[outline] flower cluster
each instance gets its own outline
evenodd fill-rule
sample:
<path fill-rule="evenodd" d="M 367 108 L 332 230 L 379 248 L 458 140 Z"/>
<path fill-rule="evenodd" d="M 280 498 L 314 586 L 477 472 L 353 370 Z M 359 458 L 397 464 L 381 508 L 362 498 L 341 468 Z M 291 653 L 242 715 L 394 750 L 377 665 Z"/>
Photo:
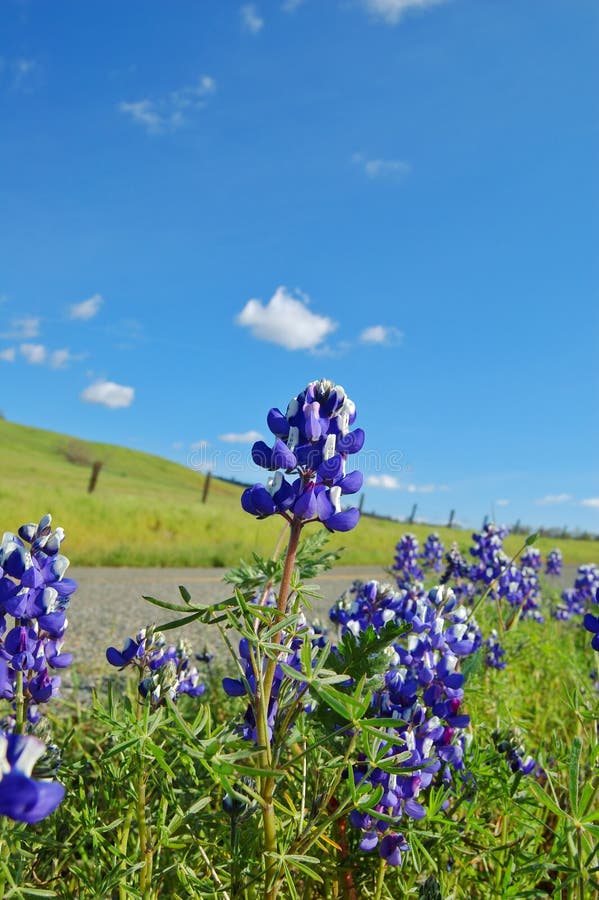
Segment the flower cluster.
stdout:
<path fill-rule="evenodd" d="M 130 666 L 136 669 L 139 675 L 138 691 L 142 697 L 150 697 L 153 706 L 159 706 L 167 695 L 174 701 L 182 694 L 198 697 L 205 693 L 205 685 L 201 682 L 197 668 L 191 666 L 191 651 L 187 643 L 182 640 L 176 645 L 167 645 L 163 633 L 154 630 L 153 625 L 140 630 L 135 638 L 128 638 L 121 652 L 113 647 L 109 647 L 106 652 L 107 661 L 112 665 L 121 669 Z"/>
<path fill-rule="evenodd" d="M 397 583 L 400 588 L 404 588 L 410 585 L 414 582 L 421 582 L 423 578 L 423 572 L 418 562 L 420 555 L 419 543 L 414 534 L 407 533 L 402 536 L 395 549 L 395 560 L 392 568 L 396 575 Z"/>
<path fill-rule="evenodd" d="M 503 658 L 505 655 L 505 650 L 499 642 L 497 631 L 493 629 L 488 637 L 484 642 L 485 654 L 485 665 L 490 668 L 494 668 L 498 670 L 502 670 L 506 668 L 506 663 Z"/>
<path fill-rule="evenodd" d="M 556 619 L 569 620 L 574 616 L 583 616 L 599 588 L 599 566 L 592 564 L 582 564 L 578 569 L 573 588 L 565 589 L 561 595 L 561 601 L 553 612 Z"/>
<path fill-rule="evenodd" d="M 436 572 L 440 572 L 442 568 L 443 557 L 445 552 L 445 548 L 437 533 L 432 533 L 428 535 L 423 547 L 422 558 L 424 567 L 431 569 Z"/>
<path fill-rule="evenodd" d="M 525 548 L 521 555 L 520 560 L 522 567 L 530 568 L 538 572 L 542 567 L 542 559 L 540 550 L 532 546 Z"/>
<path fill-rule="evenodd" d="M 452 582 L 452 587 L 457 597 L 463 602 L 472 602 L 476 590 L 475 583 L 469 578 L 471 567 L 460 552 L 457 543 L 454 542 L 452 546 L 445 555 L 445 569 L 438 582 L 442 585 Z"/>
<path fill-rule="evenodd" d="M 397 820 L 404 816 L 416 819 L 424 817 L 425 810 L 416 798 L 438 778 L 448 783 L 453 780 L 451 772 L 462 768 L 466 729 L 470 718 L 461 712 L 464 677 L 459 671 L 460 660 L 474 652 L 482 643 L 480 631 L 451 589 L 438 587 L 416 599 L 410 591 L 372 581 L 366 584 L 356 583 L 350 593 L 343 596 L 330 612 L 330 618 L 341 627 L 342 632 L 349 631 L 357 637 L 371 625 L 378 634 L 387 622 L 407 625 L 410 629 L 388 648 L 389 665 L 385 673 L 383 686 L 373 697 L 371 715 L 397 719 L 397 728 L 387 730 L 389 735 L 388 757 L 405 754 L 407 771 L 392 772 L 356 766 L 353 777 L 383 788 L 383 794 L 376 810 Z M 349 818 L 352 824 L 362 830 L 361 848 L 370 851 L 380 843 L 379 852 L 390 863 L 386 853 L 389 838 L 401 851 L 402 836 L 390 831 L 388 822 L 374 815 L 354 810 Z M 401 853 L 395 857 L 397 865 L 401 860 Z"/>
<path fill-rule="evenodd" d="M 505 526 L 499 526 L 492 523 L 487 523 L 480 533 L 474 533 L 472 537 L 474 545 L 470 550 L 471 555 L 477 558 L 478 562 L 471 568 L 470 577 L 474 581 L 479 581 L 487 585 L 499 576 L 508 564 L 509 560 L 503 549 L 503 541 L 509 532 Z"/>
<path fill-rule="evenodd" d="M 0 732 L 0 814 L 20 822 L 34 824 L 51 814 L 62 801 L 65 791 L 63 785 L 54 781 L 33 779 L 32 772 L 35 764 L 44 754 L 46 750 L 45 744 L 34 736 Z"/>
<path fill-rule="evenodd" d="M 523 618 L 532 618 L 542 624 L 543 618 L 539 610 L 540 598 L 540 585 L 537 571 L 530 567 L 520 567 L 513 563 L 505 567 L 499 577 L 496 589 L 496 595 L 500 598 L 505 600 L 511 605 L 519 609 Z"/>
<path fill-rule="evenodd" d="M 50 673 L 69 666 L 73 655 L 62 652 L 63 639 L 67 626 L 66 612 L 71 597 L 77 586 L 75 581 L 64 577 L 70 561 L 58 552 L 65 535 L 62 528 L 51 529 L 51 516 L 47 515 L 37 524 L 22 525 L 16 535 L 10 532 L 4 533 L 0 550 L 0 698 L 15 700 L 18 680 L 23 702 L 30 722 L 35 724 L 40 714 L 36 705 L 47 701 L 58 694 L 61 678 Z M 14 626 L 6 630 L 6 614 L 14 619 Z"/>
<path fill-rule="evenodd" d="M 275 407 L 268 412 L 267 424 L 275 439 L 272 447 L 262 441 L 255 442 L 252 449 L 252 458 L 256 464 L 274 473 L 266 485 L 257 484 L 245 490 L 241 499 L 242 507 L 250 514 L 262 518 L 278 513 L 291 521 L 320 521 L 331 531 L 348 531 L 354 528 L 360 518 L 358 508 L 341 509 L 341 496 L 357 493 L 362 486 L 362 475 L 357 471 L 346 473 L 347 456 L 358 452 L 365 442 L 363 429 L 349 430 L 356 417 L 355 406 L 341 387 L 328 380 L 313 381 L 289 403 L 285 414 Z"/>
<path fill-rule="evenodd" d="M 588 631 L 594 635 L 591 641 L 591 646 L 595 651 L 599 652 L 599 617 L 594 615 L 589 612 L 585 614 L 583 621 L 583 627 Z M 596 592 L 594 600 L 595 604 L 599 604 L 599 587 Z"/>
<path fill-rule="evenodd" d="M 498 732 L 493 732 L 492 737 L 497 751 L 505 755 L 509 767 L 513 773 L 519 772 L 524 775 L 532 774 L 539 768 L 535 759 L 527 753 L 521 741 L 521 737 L 518 729 L 511 729 L 504 733 Z"/>
<path fill-rule="evenodd" d="M 561 551 L 557 548 L 555 548 L 547 554 L 545 574 L 549 576 L 558 577 L 562 574 L 563 560 Z"/>

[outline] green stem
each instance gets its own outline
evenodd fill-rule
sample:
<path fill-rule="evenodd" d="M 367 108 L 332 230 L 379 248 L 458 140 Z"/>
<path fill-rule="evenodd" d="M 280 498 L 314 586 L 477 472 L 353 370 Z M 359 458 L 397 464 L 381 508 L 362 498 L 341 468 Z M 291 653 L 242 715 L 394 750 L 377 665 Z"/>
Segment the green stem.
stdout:
<path fill-rule="evenodd" d="M 19 669 L 16 673 L 15 682 L 15 695 L 16 715 L 15 734 L 24 734 L 25 728 L 25 718 L 26 712 L 25 705 L 24 688 L 23 671 Z"/>
<path fill-rule="evenodd" d="M 261 777 L 260 793 L 262 798 L 263 838 L 263 849 L 266 856 L 265 871 L 265 885 L 264 900 L 275 900 L 278 893 L 278 884 L 275 870 L 274 855 L 277 851 L 277 824 L 273 799 L 276 780 L 271 776 Z M 272 764 L 270 740 L 268 734 L 268 712 L 277 662 L 277 658 L 268 660 L 265 672 L 257 691 L 255 711 L 258 741 L 263 749 L 261 755 L 261 767 L 270 768 Z M 294 518 L 291 523 L 288 543 L 277 603 L 278 612 L 283 616 L 286 612 L 290 591 L 291 582 L 303 521 Z M 272 637 L 272 643 L 280 643 L 283 633 L 279 632 Z"/>
<path fill-rule="evenodd" d="M 376 886 L 374 897 L 374 900 L 381 900 L 384 883 L 386 868 L 386 864 L 385 860 L 381 857 L 379 861 Z"/>
<path fill-rule="evenodd" d="M 130 809 L 120 830 L 119 843 L 119 849 L 125 858 L 127 854 L 127 848 L 131 824 L 133 817 L 133 811 Z M 124 883 L 119 883 L 119 900 L 126 900 L 127 894 Z M 120 868 L 124 871 L 126 864 L 125 860 L 123 859 L 120 864 Z"/>
<path fill-rule="evenodd" d="M 139 843 L 140 860 L 143 864 L 139 871 L 139 882 L 140 892 L 143 900 L 148 900 L 151 896 L 151 883 L 153 855 L 151 829 L 146 817 L 147 787 L 147 778 L 145 770 L 143 753 L 141 745 L 137 753 L 137 798 L 136 807 Z M 143 738 L 147 736 L 148 731 L 149 699 L 145 700 L 142 705 L 138 692 L 136 711 L 136 717 L 139 724 L 143 724 Z M 143 674 L 141 670 L 139 676 L 141 680 Z"/>

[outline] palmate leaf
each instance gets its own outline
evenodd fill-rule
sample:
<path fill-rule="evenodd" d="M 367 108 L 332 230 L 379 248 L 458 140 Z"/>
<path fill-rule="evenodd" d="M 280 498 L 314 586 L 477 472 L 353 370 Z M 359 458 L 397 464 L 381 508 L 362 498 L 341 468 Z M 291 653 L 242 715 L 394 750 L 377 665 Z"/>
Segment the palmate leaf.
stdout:
<path fill-rule="evenodd" d="M 331 568 L 341 556 L 343 548 L 322 552 L 329 540 L 329 534 L 323 530 L 319 530 L 303 540 L 300 545 L 296 558 L 296 566 L 302 580 L 310 579 Z"/>
<path fill-rule="evenodd" d="M 337 648 L 337 652 L 330 655 L 328 663 L 333 670 L 350 678 L 357 680 L 364 676 L 382 673 L 388 668 L 389 660 L 384 653 L 385 649 L 409 630 L 409 625 L 397 625 L 389 621 L 377 634 L 372 624 L 357 637 L 351 631 L 346 631 L 340 643 Z"/>
<path fill-rule="evenodd" d="M 283 572 L 284 560 L 283 554 L 276 559 L 264 558 L 253 552 L 253 562 L 240 561 L 239 565 L 231 569 L 223 578 L 226 582 L 247 591 L 256 591 L 270 581 L 274 586 L 279 583 Z M 295 562 L 296 572 L 299 581 L 309 580 L 332 567 L 341 555 L 341 550 L 330 550 L 325 552 L 324 548 L 329 539 L 329 535 L 323 531 L 318 531 L 303 540 L 298 549 Z"/>

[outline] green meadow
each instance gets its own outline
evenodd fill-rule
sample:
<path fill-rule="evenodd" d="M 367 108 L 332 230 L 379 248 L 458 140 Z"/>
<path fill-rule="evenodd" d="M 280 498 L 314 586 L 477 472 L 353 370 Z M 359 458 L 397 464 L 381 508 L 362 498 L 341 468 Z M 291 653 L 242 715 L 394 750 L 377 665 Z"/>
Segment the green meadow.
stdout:
<path fill-rule="evenodd" d="M 89 442 L 56 433 L 0 420 L 0 506 L 4 529 L 16 528 L 26 520 L 37 521 L 46 512 L 51 512 L 55 523 L 64 526 L 68 539 L 65 549 L 73 564 L 93 566 L 231 566 L 254 551 L 268 555 L 275 546 L 284 524 L 278 517 L 260 523 L 243 512 L 239 502 L 242 486 L 212 478 L 206 504 L 201 503 L 205 476 L 189 468 L 149 454 L 107 444 Z M 365 515 L 354 532 L 332 536 L 332 547 L 345 547 L 342 562 L 349 565 L 389 565 L 392 560 L 392 549 L 402 533 L 409 530 L 422 542 L 428 533 L 436 530 L 446 545 L 454 541 L 465 551 L 471 542 L 471 532 L 426 525 L 409 525 Z M 539 538 L 536 544 L 544 554 L 559 544 L 565 563 L 577 564 L 599 560 L 599 542 L 584 540 Z M 88 494 L 91 465 L 96 459 L 103 463 L 94 493 Z M 521 546 L 524 537 L 511 534 L 505 542 L 506 550 L 513 553 Z M 256 469 L 257 482 L 265 474 Z"/>

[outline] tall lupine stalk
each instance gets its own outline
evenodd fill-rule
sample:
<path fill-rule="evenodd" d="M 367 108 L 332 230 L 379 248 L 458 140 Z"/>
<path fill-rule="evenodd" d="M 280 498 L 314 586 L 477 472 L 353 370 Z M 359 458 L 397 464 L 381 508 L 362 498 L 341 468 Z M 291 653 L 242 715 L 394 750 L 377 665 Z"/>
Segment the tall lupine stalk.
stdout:
<path fill-rule="evenodd" d="M 272 448 L 263 441 L 255 442 L 252 451 L 253 462 L 274 473 L 265 486 L 257 484 L 243 492 L 241 502 L 245 511 L 261 519 L 274 514 L 280 514 L 289 524 L 289 536 L 277 601 L 277 612 L 282 619 L 287 613 L 292 578 L 302 529 L 310 522 L 321 522 L 329 531 L 349 531 L 358 523 L 360 513 L 357 508 L 341 509 L 342 495 L 357 493 L 363 484 L 360 472 L 346 473 L 346 458 L 362 449 L 365 434 L 361 429 L 349 430 L 356 416 L 355 406 L 342 388 L 330 381 L 322 380 L 311 383 L 289 403 L 285 414 L 275 407 L 268 412 L 267 424 L 275 438 Z M 260 762 L 264 771 L 272 770 L 271 735 L 269 720 L 273 688 L 279 657 L 271 654 L 263 672 L 258 673 L 255 692 L 252 699 L 258 744 L 262 748 Z M 274 803 L 275 778 L 268 773 L 259 779 L 264 833 L 265 869 L 265 900 L 273 900 L 278 894 L 275 861 L 277 846 L 277 824 Z M 278 630 L 271 639 L 272 644 L 281 644 L 284 631 Z"/>
<path fill-rule="evenodd" d="M 58 552 L 65 535 L 62 528 L 51 529 L 51 515 L 46 515 L 39 522 L 22 525 L 16 534 L 5 531 L 0 544 L 0 697 L 11 704 L 13 710 L 0 721 L 0 813 L 21 822 L 34 823 L 52 813 L 64 797 L 64 787 L 56 782 L 35 780 L 32 775 L 35 764 L 46 753 L 45 743 L 33 735 L 41 730 L 43 718 L 40 708 L 59 693 L 60 677 L 50 672 L 70 666 L 72 655 L 62 653 L 62 640 L 67 627 L 66 610 L 77 584 L 64 576 L 70 561 Z M 6 615 L 13 618 L 14 626 L 6 630 Z"/>

